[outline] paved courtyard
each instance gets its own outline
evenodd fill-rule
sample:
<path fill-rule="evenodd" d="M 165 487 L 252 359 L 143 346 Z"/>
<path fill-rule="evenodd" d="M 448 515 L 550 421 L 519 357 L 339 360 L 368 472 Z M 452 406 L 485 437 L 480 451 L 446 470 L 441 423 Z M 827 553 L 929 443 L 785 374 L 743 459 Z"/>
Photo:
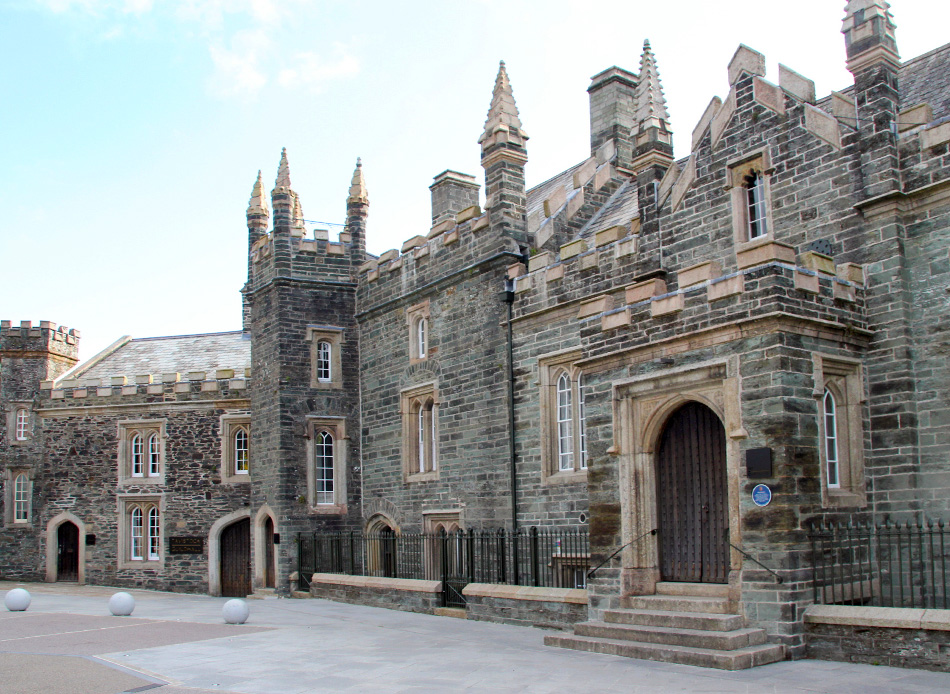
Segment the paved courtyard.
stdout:
<path fill-rule="evenodd" d="M 950 674 L 815 661 L 784 662 L 740 672 L 725 672 L 543 647 L 541 630 L 475 622 L 315 600 L 249 600 L 251 615 L 246 625 L 225 625 L 220 612 L 226 599 L 132 590 L 137 603 L 132 617 L 112 617 L 106 603 L 116 589 L 59 584 L 17 584 L 0 582 L 0 596 L 18 585 L 29 589 L 34 599 L 28 612 L 0 612 L 0 691 L 4 694 L 117 694 L 124 691 L 166 694 L 217 692 L 290 694 L 327 692 L 420 693 L 473 692 L 545 694 L 559 692 L 661 692 L 777 694 L 831 693 L 852 694 L 944 693 L 950 691 Z"/>

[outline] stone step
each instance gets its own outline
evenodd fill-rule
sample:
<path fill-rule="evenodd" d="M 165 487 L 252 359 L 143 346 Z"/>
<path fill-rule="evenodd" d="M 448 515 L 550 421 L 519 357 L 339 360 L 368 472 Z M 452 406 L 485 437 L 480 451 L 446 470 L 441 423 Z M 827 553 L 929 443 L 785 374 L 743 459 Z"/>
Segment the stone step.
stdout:
<path fill-rule="evenodd" d="M 777 644 L 757 645 L 730 651 L 723 651 L 712 649 L 614 640 L 594 637 L 561 635 L 551 635 L 544 638 L 545 645 L 655 661 L 709 667 L 726 670 L 738 670 L 779 661 L 785 659 L 784 646 Z"/>
<path fill-rule="evenodd" d="M 729 631 L 742 628 L 746 626 L 745 618 L 741 615 L 729 614 L 711 614 L 707 613 L 642 610 L 619 609 L 605 611 L 603 616 L 605 621 L 610 623 L 714 631 Z"/>
<path fill-rule="evenodd" d="M 247 595 L 245 599 L 250 600 L 277 599 L 278 597 L 275 589 L 271 588 L 258 588 L 252 593 Z"/>
<path fill-rule="evenodd" d="M 615 624 L 597 621 L 589 621 L 576 624 L 574 628 L 574 635 L 617 640 L 622 640 L 729 651 L 767 643 L 767 637 L 764 629 L 744 628 L 727 631 L 717 631 L 688 629 L 663 626 L 654 626 Z"/>
<path fill-rule="evenodd" d="M 725 614 L 731 614 L 734 610 L 727 598 L 717 597 L 685 596 L 655 595 L 643 595 L 639 596 L 627 596 L 621 599 L 622 606 L 626 608 L 659 611 L 690 612 Z"/>
<path fill-rule="evenodd" d="M 713 597 L 727 598 L 729 595 L 729 586 L 726 584 L 704 583 L 668 582 L 658 582 L 656 585 L 656 594 L 660 595 L 681 596 L 690 596 Z"/>

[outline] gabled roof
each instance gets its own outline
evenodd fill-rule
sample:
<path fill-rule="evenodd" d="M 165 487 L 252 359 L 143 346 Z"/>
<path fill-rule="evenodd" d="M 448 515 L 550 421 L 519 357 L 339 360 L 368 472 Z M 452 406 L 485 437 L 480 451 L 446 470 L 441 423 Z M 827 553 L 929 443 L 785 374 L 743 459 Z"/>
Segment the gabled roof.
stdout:
<path fill-rule="evenodd" d="M 117 347 L 110 353 L 96 356 L 85 364 L 81 364 L 68 375 L 72 378 L 106 378 L 112 376 L 124 376 L 201 371 L 212 372 L 217 369 L 234 369 L 239 372 L 250 366 L 251 344 L 250 335 L 239 331 L 232 332 L 132 339 Z"/>
<path fill-rule="evenodd" d="M 931 105 L 935 119 L 950 115 L 950 43 L 906 62 L 900 68 L 898 86 L 900 94 L 901 107 L 905 108 L 926 102 Z"/>

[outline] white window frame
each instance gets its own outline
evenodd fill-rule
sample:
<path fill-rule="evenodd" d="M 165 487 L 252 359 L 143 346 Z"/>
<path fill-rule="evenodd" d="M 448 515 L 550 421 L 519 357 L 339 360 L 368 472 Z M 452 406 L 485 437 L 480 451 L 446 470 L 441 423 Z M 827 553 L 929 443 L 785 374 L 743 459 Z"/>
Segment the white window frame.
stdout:
<path fill-rule="evenodd" d="M 726 188 L 730 191 L 731 199 L 733 230 L 736 249 L 741 250 L 774 240 L 774 227 L 771 200 L 771 180 L 774 169 L 771 164 L 770 149 L 766 148 L 759 149 L 727 162 L 726 167 Z M 749 187 L 749 178 L 757 182 L 754 188 Z M 755 197 L 750 201 L 750 194 Z"/>
<path fill-rule="evenodd" d="M 347 513 L 347 477 L 346 470 L 349 440 L 346 431 L 346 420 L 342 417 L 329 417 L 309 416 L 307 420 L 307 502 L 310 513 L 320 515 L 341 515 Z M 326 476 L 325 460 L 322 454 L 321 437 L 324 433 L 332 438 L 332 479 Z M 331 481 L 329 490 L 324 481 Z"/>
<path fill-rule="evenodd" d="M 32 403 L 28 401 L 11 401 L 7 411 L 5 424 L 8 432 L 7 441 L 14 446 L 21 446 L 28 445 L 33 438 L 33 420 Z"/>
<path fill-rule="evenodd" d="M 6 527 L 16 527 L 20 528 L 29 527 L 32 523 L 32 507 L 33 473 L 29 467 L 10 467 L 2 471 L 3 487 L 3 505 L 4 513 L 3 522 Z M 25 511 L 25 518 L 22 516 Z"/>
<path fill-rule="evenodd" d="M 813 394 L 816 401 L 818 432 L 816 445 L 819 461 L 822 504 L 826 507 L 866 507 L 867 501 L 864 462 L 865 439 L 864 428 L 866 399 L 862 365 L 859 360 L 847 357 L 815 353 L 813 358 L 814 389 Z M 830 393 L 834 402 L 834 416 L 829 418 L 826 409 L 826 396 Z M 834 456 L 829 456 L 829 440 L 834 442 Z M 837 468 L 837 483 L 832 482 L 832 471 Z M 828 431 L 833 425 L 834 431 Z"/>
<path fill-rule="evenodd" d="M 252 476 L 251 466 L 253 459 L 250 412 L 243 411 L 221 414 L 219 431 L 221 451 L 220 474 L 222 483 L 229 484 L 244 484 L 249 483 Z M 242 472 L 238 468 L 239 462 L 237 444 L 237 435 L 242 431 L 247 435 L 247 470 Z"/>
<path fill-rule="evenodd" d="M 823 447 L 825 452 L 826 466 L 826 482 L 829 489 L 835 489 L 840 488 L 840 466 L 838 441 L 839 437 L 837 407 L 834 394 L 831 389 L 826 386 L 822 400 L 822 415 L 824 420 L 823 439 Z"/>
<path fill-rule="evenodd" d="M 438 418 L 439 402 L 437 385 L 434 381 L 404 389 L 400 394 L 400 409 L 403 426 L 403 443 L 402 447 L 403 463 L 404 482 L 417 482 L 439 479 L 439 429 Z"/>
<path fill-rule="evenodd" d="M 410 364 L 427 361 L 432 350 L 430 315 L 430 306 L 429 299 L 406 308 L 407 321 L 409 328 L 409 346 Z"/>
<path fill-rule="evenodd" d="M 118 425 L 118 476 L 120 485 L 162 485 L 165 481 L 166 419 L 142 419 L 140 420 L 119 420 Z"/>
<path fill-rule="evenodd" d="M 30 440 L 30 413 L 28 409 L 24 407 L 18 407 L 15 411 L 15 440 L 21 442 Z"/>
<path fill-rule="evenodd" d="M 119 526 L 119 538 L 118 569 L 161 569 L 164 565 L 164 533 L 163 520 L 165 513 L 163 495 L 117 494 Z"/>
<path fill-rule="evenodd" d="M 314 471 L 316 487 L 315 492 L 315 506 L 331 505 L 336 502 L 334 490 L 335 471 L 334 456 L 334 438 L 331 432 L 322 428 L 315 432 L 314 443 Z"/>
<path fill-rule="evenodd" d="M 310 387 L 320 389 L 342 389 L 343 383 L 341 353 L 343 334 L 343 327 L 324 325 L 312 325 L 307 327 L 307 339 L 311 344 Z M 327 363 L 327 355 L 322 354 L 321 346 L 325 343 L 329 348 L 329 358 Z"/>
<path fill-rule="evenodd" d="M 26 524 L 30 522 L 30 517 L 32 490 L 32 484 L 26 472 L 20 472 L 14 477 L 13 502 L 13 522 L 16 524 Z"/>
<path fill-rule="evenodd" d="M 589 439 L 587 424 L 586 390 L 583 379 L 583 372 L 574 364 L 583 356 L 580 349 L 572 350 L 541 356 L 538 361 L 540 392 L 539 398 L 540 416 L 542 480 L 545 484 L 584 482 L 587 476 Z"/>

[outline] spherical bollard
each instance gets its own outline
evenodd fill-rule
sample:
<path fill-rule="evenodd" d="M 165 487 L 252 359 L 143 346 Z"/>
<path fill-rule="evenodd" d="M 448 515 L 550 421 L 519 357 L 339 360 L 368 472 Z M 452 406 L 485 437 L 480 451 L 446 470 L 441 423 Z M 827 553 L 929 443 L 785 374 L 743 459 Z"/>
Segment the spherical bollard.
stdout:
<path fill-rule="evenodd" d="M 109 599 L 108 606 L 113 616 L 128 616 L 132 614 L 135 606 L 135 600 L 128 592 L 117 592 Z"/>
<path fill-rule="evenodd" d="M 26 611 L 31 603 L 31 595 L 27 590 L 20 588 L 16 588 L 7 592 L 4 602 L 6 608 L 10 611 Z"/>
<path fill-rule="evenodd" d="M 226 623 L 231 624 L 242 624 L 248 619 L 249 613 L 249 609 L 245 601 L 238 599 L 232 599 L 225 603 L 223 607 L 223 616 Z"/>

